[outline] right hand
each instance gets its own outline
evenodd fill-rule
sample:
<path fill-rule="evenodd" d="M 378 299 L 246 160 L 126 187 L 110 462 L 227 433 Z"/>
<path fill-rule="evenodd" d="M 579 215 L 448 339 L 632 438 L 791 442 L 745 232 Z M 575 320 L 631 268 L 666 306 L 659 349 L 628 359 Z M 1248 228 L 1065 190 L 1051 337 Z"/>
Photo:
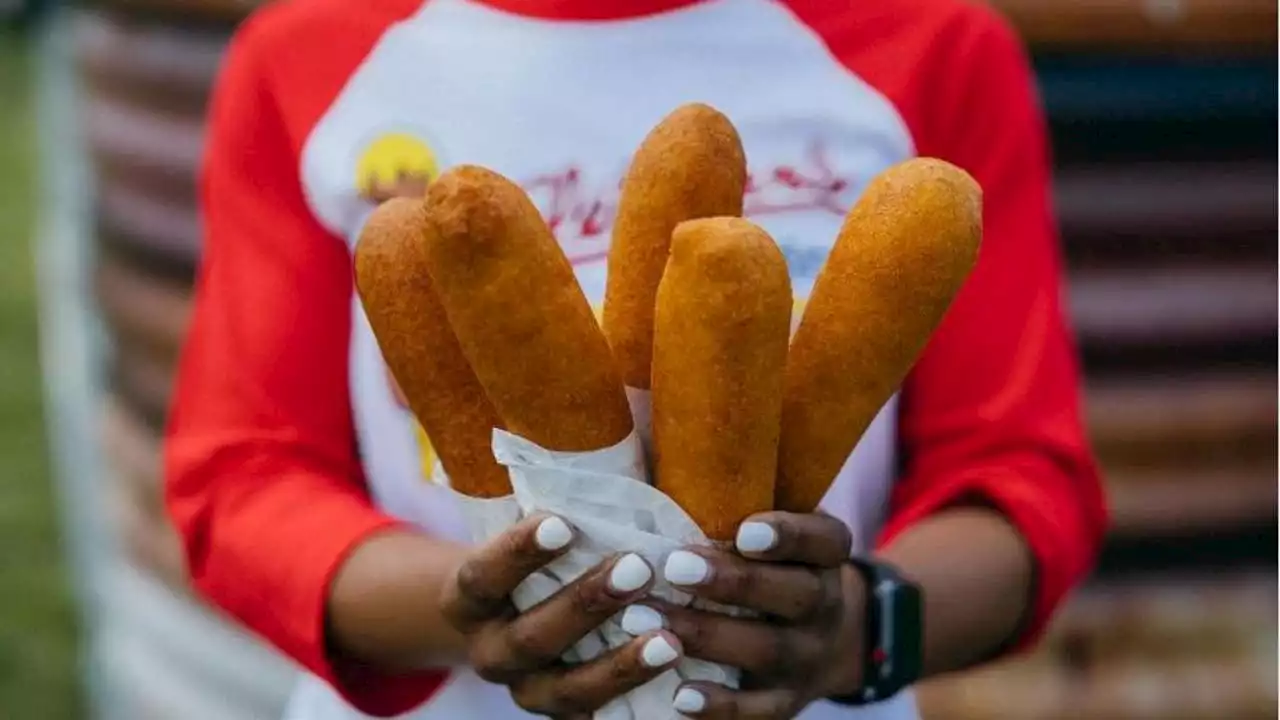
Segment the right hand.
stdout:
<path fill-rule="evenodd" d="M 580 665 L 567 665 L 559 657 L 584 636 L 646 594 L 653 582 L 653 570 L 636 554 L 609 557 L 546 600 L 518 615 L 509 595 L 527 577 L 567 550 L 577 536 L 561 518 L 542 515 L 528 518 L 470 554 L 444 586 L 440 605 L 447 621 L 465 637 L 471 666 L 482 679 L 508 687 L 516 703 L 527 711 L 557 718 L 581 718 L 659 675 L 680 661 L 680 643 L 671 633 L 660 630 L 641 635 L 626 644 Z"/>

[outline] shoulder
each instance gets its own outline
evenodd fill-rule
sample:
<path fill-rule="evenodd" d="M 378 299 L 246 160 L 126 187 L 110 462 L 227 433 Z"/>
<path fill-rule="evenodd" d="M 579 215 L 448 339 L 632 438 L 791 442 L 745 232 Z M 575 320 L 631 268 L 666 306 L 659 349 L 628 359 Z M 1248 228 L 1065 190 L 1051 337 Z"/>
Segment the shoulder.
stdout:
<path fill-rule="evenodd" d="M 237 28 L 232 45 L 254 52 L 319 54 L 328 43 L 346 44 L 353 35 L 357 38 L 371 34 L 381 34 L 391 25 L 414 13 L 424 4 L 424 0 L 365 0 L 359 3 L 348 0 L 276 0 L 258 8 Z"/>
<path fill-rule="evenodd" d="M 237 29 L 228 48 L 220 76 L 215 105 L 220 95 L 239 105 L 241 100 L 267 105 L 283 119 L 297 145 L 389 28 L 418 11 L 425 0 L 275 0 L 252 13 Z"/>
<path fill-rule="evenodd" d="M 255 11 L 237 28 L 228 50 L 227 70 L 240 66 L 261 75 L 272 85 L 307 86 L 334 74 L 345 77 L 353 72 L 380 37 L 392 26 L 420 9 L 425 0 L 275 0 Z"/>
<path fill-rule="evenodd" d="M 939 144 L 951 144 L 957 114 L 973 115 L 974 105 L 1003 94 L 1023 95 L 1031 82 L 1030 64 L 1019 36 L 1004 17 L 986 3 L 971 0 L 786 0 L 787 8 L 824 42 L 834 59 L 888 98 L 904 118 L 921 152 L 940 152 Z"/>
<path fill-rule="evenodd" d="M 987 3 L 975 0 L 853 0 L 785 0 L 784 4 L 802 21 L 823 37 L 833 40 L 883 40 L 908 41 L 911 46 L 920 46 L 922 40 L 972 40 L 978 38 L 994 38 L 1017 44 L 1016 35 L 1004 17 Z"/>

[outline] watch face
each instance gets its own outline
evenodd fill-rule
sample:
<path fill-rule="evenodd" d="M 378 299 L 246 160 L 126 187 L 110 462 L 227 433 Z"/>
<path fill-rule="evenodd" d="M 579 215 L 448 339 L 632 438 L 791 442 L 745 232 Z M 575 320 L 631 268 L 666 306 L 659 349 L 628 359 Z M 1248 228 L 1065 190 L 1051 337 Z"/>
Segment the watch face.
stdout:
<path fill-rule="evenodd" d="M 877 665 L 878 682 L 886 683 L 893 678 L 897 655 L 901 652 L 899 634 L 896 624 L 898 620 L 897 596 L 895 583 L 888 579 L 881 579 L 874 591 L 880 611 L 879 626 L 880 634 L 879 661 Z"/>
<path fill-rule="evenodd" d="M 839 701 L 854 704 L 866 704 L 880 702 L 893 696 L 919 679 L 922 673 L 923 643 L 923 600 L 920 588 L 902 578 L 890 565 L 855 557 L 850 562 L 863 576 L 869 586 L 866 631 L 869 644 L 866 665 L 868 672 L 862 689 Z"/>
<path fill-rule="evenodd" d="M 884 613 L 882 624 L 886 639 L 885 646 L 893 649 L 888 654 L 884 674 L 898 689 L 912 684 L 921 677 L 922 669 L 923 641 L 923 606 L 921 592 L 912 585 L 890 583 L 889 596 L 882 606 Z"/>

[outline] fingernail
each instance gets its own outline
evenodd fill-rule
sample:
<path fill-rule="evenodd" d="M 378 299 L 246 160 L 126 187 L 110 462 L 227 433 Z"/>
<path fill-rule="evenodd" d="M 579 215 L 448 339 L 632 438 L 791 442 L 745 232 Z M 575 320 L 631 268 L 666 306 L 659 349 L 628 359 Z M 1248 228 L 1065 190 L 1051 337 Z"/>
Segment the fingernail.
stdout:
<path fill-rule="evenodd" d="M 739 528 L 736 538 L 736 546 L 741 552 L 758 553 L 770 550 L 776 545 L 778 538 L 776 531 L 771 524 L 760 522 L 745 522 Z"/>
<path fill-rule="evenodd" d="M 648 606 L 642 605 L 631 605 L 624 611 L 620 624 L 623 630 L 634 637 L 662 629 L 665 624 L 665 619 L 661 613 Z"/>
<path fill-rule="evenodd" d="M 572 530 L 562 519 L 553 516 L 545 519 L 537 527 L 535 533 L 535 540 L 539 547 L 547 551 L 559 550 L 567 546 L 573 538 Z"/>
<path fill-rule="evenodd" d="M 614 591 L 628 593 L 643 587 L 652 578 L 652 572 L 649 566 L 641 557 L 635 554 L 627 554 L 620 558 L 615 564 L 610 573 L 609 584 Z"/>
<path fill-rule="evenodd" d="M 702 693 L 692 688 L 685 688 L 679 689 L 673 700 L 673 707 L 677 712 L 684 713 L 695 713 L 700 712 L 705 709 L 706 703 L 706 698 Z"/>
<path fill-rule="evenodd" d="M 664 576 L 667 581 L 676 585 L 695 585 L 704 581 L 709 576 L 710 568 L 706 560 L 697 554 L 685 551 L 675 551 L 669 555 L 664 567 Z"/>
<path fill-rule="evenodd" d="M 679 652 L 664 635 L 657 635 L 646 642 L 642 649 L 642 661 L 646 667 L 659 667 L 667 664 L 679 658 Z"/>

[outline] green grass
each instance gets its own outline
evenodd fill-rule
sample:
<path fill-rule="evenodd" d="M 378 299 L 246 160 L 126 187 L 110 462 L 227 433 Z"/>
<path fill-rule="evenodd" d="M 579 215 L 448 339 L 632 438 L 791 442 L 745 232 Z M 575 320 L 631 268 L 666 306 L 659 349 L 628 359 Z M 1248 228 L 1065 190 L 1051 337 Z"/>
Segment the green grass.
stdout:
<path fill-rule="evenodd" d="M 0 717 L 58 720 L 82 717 L 79 682 L 76 672 L 76 619 L 62 557 L 44 429 L 37 343 L 34 266 L 31 250 L 36 200 L 35 175 L 35 124 L 31 99 L 32 43 L 0 28 Z"/>

